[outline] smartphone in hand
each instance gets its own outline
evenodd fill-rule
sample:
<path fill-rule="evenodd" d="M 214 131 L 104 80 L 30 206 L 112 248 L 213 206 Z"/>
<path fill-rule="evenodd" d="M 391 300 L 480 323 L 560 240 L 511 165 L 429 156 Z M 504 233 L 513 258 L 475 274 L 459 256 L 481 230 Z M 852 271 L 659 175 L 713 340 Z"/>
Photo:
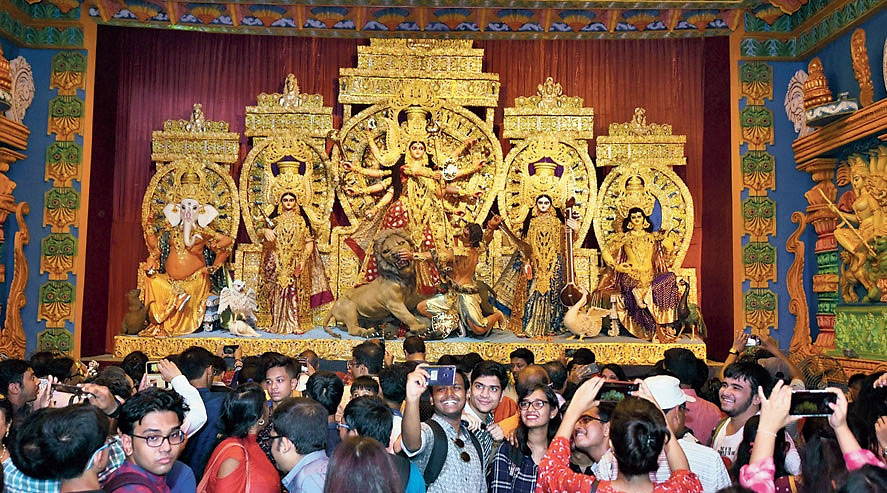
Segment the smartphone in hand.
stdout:
<path fill-rule="evenodd" d="M 426 385 L 433 386 L 455 386 L 456 366 L 452 365 L 429 365 L 422 367 L 430 374 Z"/>
<path fill-rule="evenodd" d="M 625 399 L 630 393 L 639 389 L 639 384 L 633 382 L 619 381 L 607 381 L 602 386 L 595 400 L 606 402 L 619 402 Z"/>
<path fill-rule="evenodd" d="M 792 391 L 789 415 L 815 417 L 830 416 L 834 411 L 827 403 L 836 403 L 837 397 L 834 393 L 828 390 L 805 390 L 801 391 Z"/>

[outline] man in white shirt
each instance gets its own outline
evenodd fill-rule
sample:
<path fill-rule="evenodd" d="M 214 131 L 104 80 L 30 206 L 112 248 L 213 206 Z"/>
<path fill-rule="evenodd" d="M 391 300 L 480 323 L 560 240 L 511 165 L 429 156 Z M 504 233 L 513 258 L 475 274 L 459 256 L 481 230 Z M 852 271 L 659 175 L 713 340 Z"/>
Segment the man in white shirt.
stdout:
<path fill-rule="evenodd" d="M 680 380 L 672 376 L 660 375 L 645 379 L 646 384 L 665 414 L 667 424 L 675 437 L 679 437 L 679 443 L 688 459 L 690 470 L 698 476 L 701 482 L 705 493 L 713 493 L 730 485 L 731 480 L 724 464 L 717 452 L 710 448 L 700 444 L 696 438 L 690 433 L 685 433 L 686 402 L 694 402 L 695 398 L 684 393 L 680 387 Z M 668 467 L 667 459 L 663 451 L 659 459 L 659 467 L 655 474 L 655 482 L 662 482 L 668 479 L 671 472 Z"/>
<path fill-rule="evenodd" d="M 766 369 L 756 363 L 743 361 L 730 364 L 724 371 L 724 382 L 719 392 L 719 396 L 721 403 L 721 409 L 728 417 L 716 427 L 710 443 L 711 447 L 732 464 L 736 459 L 737 452 L 743 437 L 743 431 L 746 421 L 760 412 L 760 400 L 757 390 L 759 386 L 763 388 L 765 395 L 769 395 L 772 385 L 772 380 Z"/>

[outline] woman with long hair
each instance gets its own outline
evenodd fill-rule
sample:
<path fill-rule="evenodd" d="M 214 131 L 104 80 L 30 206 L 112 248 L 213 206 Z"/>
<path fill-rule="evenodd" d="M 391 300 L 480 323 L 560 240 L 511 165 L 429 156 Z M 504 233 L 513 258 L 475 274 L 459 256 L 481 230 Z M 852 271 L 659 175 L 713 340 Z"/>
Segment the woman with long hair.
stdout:
<path fill-rule="evenodd" d="M 563 332 L 563 319 L 567 309 L 558 298 L 565 283 L 565 226 L 577 231 L 580 226 L 576 217 L 565 219 L 563 214 L 555 205 L 551 195 L 541 194 L 536 197 L 533 208 L 528 212 L 521 229 L 521 235 L 529 250 L 529 259 L 517 254 L 497 282 L 494 290 L 503 295 L 502 302 L 511 309 L 507 328 L 519 336 L 537 338 Z"/>
<path fill-rule="evenodd" d="M 538 384 L 527 387 L 522 387 L 518 397 L 520 421 L 515 433 L 517 446 L 513 446 L 506 441 L 501 444 L 493 458 L 488 480 L 491 493 L 533 493 L 535 490 L 538 466 L 544 456 L 560 422 L 557 396 L 551 388 L 545 385 Z"/>
<path fill-rule="evenodd" d="M 743 429 L 743 438 L 737 450 L 736 459 L 730 468 L 730 474 L 733 479 L 738 478 L 742 467 L 748 464 L 751 456 L 752 450 L 759 427 L 759 416 L 752 416 L 746 423 Z M 787 471 L 785 467 L 785 457 L 790 445 L 786 440 L 786 432 L 784 428 L 776 432 L 778 436 L 774 440 L 774 450 L 773 457 L 775 470 L 776 485 L 785 484 L 798 479 L 789 479 L 791 476 Z"/>
<path fill-rule="evenodd" d="M 284 191 L 269 219 L 273 227 L 263 228 L 263 281 L 262 291 L 269 302 L 272 319 L 268 331 L 280 334 L 301 334 L 313 328 L 312 309 L 334 300 L 319 254 L 315 246 L 315 234 L 308 216 L 299 203 L 298 198 L 293 191 Z M 287 169 L 281 162 L 282 169 Z"/>
<path fill-rule="evenodd" d="M 239 386 L 232 392 L 227 394 L 222 407 L 221 417 L 226 438 L 217 446 L 209 460 L 202 479 L 196 490 L 201 493 L 231 493 L 235 492 L 258 493 L 279 493 L 281 489 L 280 476 L 256 441 L 256 436 L 265 401 L 263 388 L 255 383 L 247 383 Z"/>
<path fill-rule="evenodd" d="M 569 468 L 570 452 L 570 437 L 579 418 L 589 409 L 597 404 L 596 398 L 604 382 L 600 377 L 593 377 L 578 389 L 566 411 L 557 432 L 539 468 L 537 492 L 544 493 L 565 491 L 587 493 L 593 491 L 600 493 L 624 492 L 685 493 L 699 493 L 703 491 L 701 483 L 694 473 L 690 472 L 687 459 L 675 436 L 669 430 L 664 415 L 644 382 L 636 379 L 640 389 L 618 403 L 610 418 L 610 439 L 619 470 L 617 479 L 610 481 L 602 481 L 592 476 L 574 472 Z M 671 473 L 670 479 L 662 483 L 654 484 L 648 475 L 658 468 L 658 457 L 664 448 Z"/>
<path fill-rule="evenodd" d="M 328 464 L 328 471 L 324 486 L 324 493 L 348 493 L 352 492 L 371 493 L 400 493 L 397 487 L 401 483 L 395 478 L 399 477 L 384 446 L 373 438 L 361 436 L 352 436 L 340 444 L 336 449 Z"/>

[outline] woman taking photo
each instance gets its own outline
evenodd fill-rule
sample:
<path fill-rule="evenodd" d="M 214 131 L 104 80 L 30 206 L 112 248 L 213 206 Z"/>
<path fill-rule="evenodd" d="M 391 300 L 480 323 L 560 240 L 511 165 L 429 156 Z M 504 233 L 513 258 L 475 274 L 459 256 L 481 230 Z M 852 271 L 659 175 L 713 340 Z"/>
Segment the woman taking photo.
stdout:
<path fill-rule="evenodd" d="M 259 420 L 262 416 L 263 405 L 265 401 L 263 388 L 255 383 L 245 383 L 227 395 L 222 407 L 221 416 L 227 438 L 216 447 L 209 461 L 197 490 L 201 493 L 231 493 L 235 492 L 260 493 L 279 493 L 281 489 L 280 476 L 256 441 Z"/>
<path fill-rule="evenodd" d="M 703 491 L 700 481 L 689 469 L 688 461 L 676 438 L 669 431 L 663 413 L 643 381 L 637 379 L 640 389 L 617 404 L 610 421 L 610 438 L 619 469 L 617 480 L 611 481 L 601 481 L 594 477 L 574 472 L 569 469 L 570 451 L 570 436 L 578 419 L 590 408 L 597 404 L 595 399 L 605 380 L 595 377 L 583 384 L 577 391 L 566 412 L 546 455 L 539 466 L 538 491 L 545 493 L 557 491 L 610 493 L 614 492 L 699 493 Z M 658 457 L 664 448 L 671 474 L 667 481 L 654 485 L 648 474 L 658 468 Z"/>
<path fill-rule="evenodd" d="M 535 490 L 538 466 L 544 456 L 560 422 L 557 396 L 550 387 L 538 384 L 522 389 L 518 397 L 520 421 L 515 433 L 517 446 L 513 446 L 506 441 L 501 444 L 493 458 L 489 479 L 491 493 L 533 493 Z"/>

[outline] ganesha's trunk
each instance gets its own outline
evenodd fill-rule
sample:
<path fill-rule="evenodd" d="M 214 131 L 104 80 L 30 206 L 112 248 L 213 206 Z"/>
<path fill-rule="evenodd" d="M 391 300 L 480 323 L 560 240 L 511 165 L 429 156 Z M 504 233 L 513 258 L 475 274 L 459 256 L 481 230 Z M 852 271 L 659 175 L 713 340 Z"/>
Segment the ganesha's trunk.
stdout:
<path fill-rule="evenodd" d="M 183 239 L 184 243 L 187 248 L 191 248 L 194 243 L 194 239 L 191 235 L 192 223 L 193 222 L 187 221 L 184 224 L 184 229 L 183 233 L 184 237 Z"/>

